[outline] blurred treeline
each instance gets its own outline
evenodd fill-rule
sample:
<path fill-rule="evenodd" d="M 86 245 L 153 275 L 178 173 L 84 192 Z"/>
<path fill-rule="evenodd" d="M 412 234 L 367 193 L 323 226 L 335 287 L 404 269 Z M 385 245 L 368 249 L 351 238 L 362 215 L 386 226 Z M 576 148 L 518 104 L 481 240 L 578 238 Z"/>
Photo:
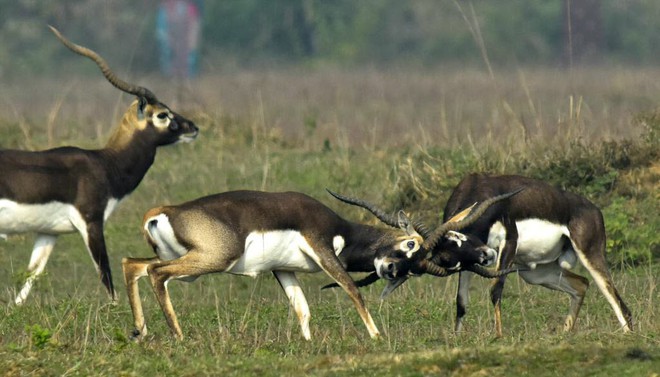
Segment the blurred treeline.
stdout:
<path fill-rule="evenodd" d="M 617 63 L 646 65 L 660 63 L 660 0 L 418 0 L 412 1 L 390 0 L 205 0 L 203 8 L 202 70 L 209 70 L 232 66 L 297 63 L 310 64 L 323 63 L 345 65 L 369 64 L 374 65 L 413 64 L 422 66 L 480 64 L 502 66 L 538 64 Z M 131 62 L 131 70 L 155 70 L 157 65 L 157 49 L 154 32 L 154 15 L 159 2 L 155 0 L 0 0 L 0 77 L 7 77 L 16 73 L 49 72 L 52 59 L 70 56 L 49 34 L 45 24 L 53 24 L 73 40 L 98 50 L 111 61 Z"/>

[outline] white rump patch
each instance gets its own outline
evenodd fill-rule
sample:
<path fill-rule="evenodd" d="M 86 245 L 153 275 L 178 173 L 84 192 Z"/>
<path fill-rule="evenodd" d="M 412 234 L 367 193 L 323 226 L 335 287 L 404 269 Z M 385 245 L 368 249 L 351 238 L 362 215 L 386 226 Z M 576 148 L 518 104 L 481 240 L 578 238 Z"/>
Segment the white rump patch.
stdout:
<path fill-rule="evenodd" d="M 253 232 L 248 235 L 245 241 L 245 249 L 244 254 L 226 271 L 230 273 L 251 276 L 256 276 L 261 273 L 277 270 L 296 272 L 317 272 L 321 270 L 320 266 L 310 257 L 315 255 L 314 251 L 300 232 L 291 230 L 276 230 L 278 231 Z"/>
<path fill-rule="evenodd" d="M 161 260 L 167 261 L 179 258 L 188 252 L 184 246 L 179 243 L 177 239 L 168 217 L 164 214 L 160 214 L 146 220 L 144 224 L 144 228 L 151 241 L 156 245 L 156 253 Z"/>

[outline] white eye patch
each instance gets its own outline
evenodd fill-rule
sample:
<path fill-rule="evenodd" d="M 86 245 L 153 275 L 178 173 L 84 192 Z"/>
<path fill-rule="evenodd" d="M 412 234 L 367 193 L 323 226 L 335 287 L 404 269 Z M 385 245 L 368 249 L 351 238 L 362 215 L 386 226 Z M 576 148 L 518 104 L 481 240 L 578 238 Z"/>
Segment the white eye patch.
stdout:
<path fill-rule="evenodd" d="M 402 241 L 400 244 L 400 250 L 405 252 L 407 258 L 410 258 L 416 251 L 420 249 L 420 245 L 416 240 L 410 239 L 409 239 Z"/>
<path fill-rule="evenodd" d="M 152 122 L 156 128 L 166 128 L 168 127 L 171 120 L 172 120 L 173 116 L 169 111 L 159 111 L 161 112 L 157 112 L 152 115 Z"/>
<path fill-rule="evenodd" d="M 458 232 L 452 231 L 448 231 L 446 235 L 446 238 L 452 241 L 457 244 L 458 247 L 461 247 L 463 242 L 467 241 L 467 237 L 463 234 Z"/>

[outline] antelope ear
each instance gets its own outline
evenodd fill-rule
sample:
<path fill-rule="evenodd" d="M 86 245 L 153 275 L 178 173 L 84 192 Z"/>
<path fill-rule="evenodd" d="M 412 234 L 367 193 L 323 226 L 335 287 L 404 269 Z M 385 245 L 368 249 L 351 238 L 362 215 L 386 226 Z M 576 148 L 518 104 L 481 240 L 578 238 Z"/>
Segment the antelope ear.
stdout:
<path fill-rule="evenodd" d="M 474 203 L 473 205 L 469 207 L 450 218 L 447 222 L 448 223 L 461 221 L 462 220 L 470 214 L 472 210 L 477 204 L 478 203 Z"/>
<path fill-rule="evenodd" d="M 144 112 L 148 102 L 146 98 L 144 97 L 138 97 L 137 116 L 138 120 L 143 120 L 145 116 L 144 117 Z"/>
<path fill-rule="evenodd" d="M 415 232 L 414 228 L 410 219 L 405 213 L 402 209 L 398 213 L 398 220 L 397 218 L 399 228 L 406 231 L 407 234 L 410 235 L 414 234 Z"/>

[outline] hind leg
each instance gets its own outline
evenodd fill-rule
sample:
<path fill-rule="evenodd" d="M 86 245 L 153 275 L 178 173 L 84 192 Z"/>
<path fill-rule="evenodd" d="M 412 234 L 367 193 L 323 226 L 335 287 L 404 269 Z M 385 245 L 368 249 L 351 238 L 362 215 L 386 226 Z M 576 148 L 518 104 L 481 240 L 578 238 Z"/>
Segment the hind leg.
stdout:
<path fill-rule="evenodd" d="M 138 281 L 141 277 L 147 276 L 147 267 L 153 263 L 160 262 L 159 258 L 156 257 L 152 258 L 122 258 L 122 267 L 124 274 L 124 281 L 126 286 L 130 306 L 133 314 L 135 327 L 131 335 L 131 339 L 140 340 L 147 334 L 147 329 L 145 321 L 139 292 Z"/>
<path fill-rule="evenodd" d="M 168 282 L 173 279 L 184 279 L 195 278 L 206 274 L 225 271 L 233 264 L 234 260 L 224 259 L 214 259 L 209 257 L 209 251 L 200 251 L 197 249 L 193 249 L 180 258 L 168 261 L 163 261 L 149 264 L 146 268 L 147 273 L 150 279 L 153 290 L 170 329 L 177 340 L 183 339 L 183 334 L 173 307 L 167 287 Z"/>
<path fill-rule="evenodd" d="M 456 309 L 455 332 L 461 332 L 463 325 L 463 318 L 466 314 L 466 310 L 469 300 L 469 291 L 470 287 L 471 279 L 474 274 L 468 271 L 461 271 L 459 274 L 459 278 L 456 301 Z"/>
<path fill-rule="evenodd" d="M 580 261 L 589 272 L 593 278 L 596 284 L 613 309 L 625 333 L 633 330 L 633 320 L 631 312 L 622 299 L 618 291 L 615 287 L 605 261 L 604 252 L 596 252 L 592 249 L 583 251 L 578 246 L 574 241 L 573 246 Z"/>
<path fill-rule="evenodd" d="M 25 301 L 36 279 L 43 271 L 56 242 L 58 236 L 43 234 L 39 234 L 36 239 L 31 256 L 27 272 L 29 274 L 21 290 L 15 299 L 15 305 L 22 305 Z"/>
<path fill-rule="evenodd" d="M 521 278 L 528 283 L 534 285 L 539 285 L 554 290 L 565 292 L 571 297 L 569 312 L 565 320 L 564 327 L 564 331 L 569 331 L 573 330 L 589 284 L 587 279 L 562 268 L 556 263 L 551 263 L 547 264 L 539 265 L 533 270 L 519 272 Z"/>

